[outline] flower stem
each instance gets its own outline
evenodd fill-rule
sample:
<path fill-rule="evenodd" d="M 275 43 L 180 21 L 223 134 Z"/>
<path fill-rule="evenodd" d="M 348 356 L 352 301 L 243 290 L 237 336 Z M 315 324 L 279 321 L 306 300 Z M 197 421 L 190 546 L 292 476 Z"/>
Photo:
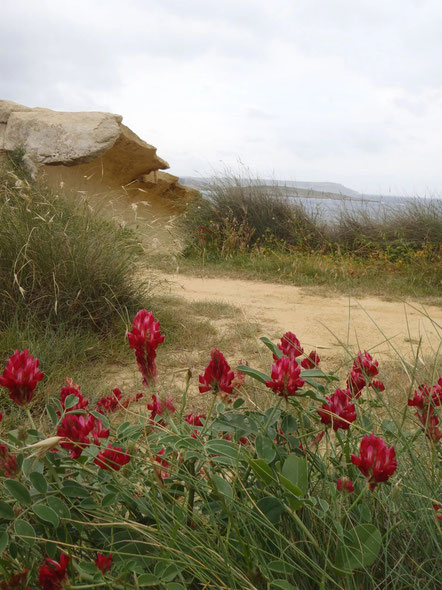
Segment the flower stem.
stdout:
<path fill-rule="evenodd" d="M 36 430 L 35 424 L 28 406 L 25 406 L 24 410 L 31 425 L 32 429 Z"/>
<path fill-rule="evenodd" d="M 357 497 L 348 510 L 349 514 L 353 509 L 359 502 L 365 493 L 367 488 L 368 487 L 364 486 L 363 487 L 361 491 Z"/>

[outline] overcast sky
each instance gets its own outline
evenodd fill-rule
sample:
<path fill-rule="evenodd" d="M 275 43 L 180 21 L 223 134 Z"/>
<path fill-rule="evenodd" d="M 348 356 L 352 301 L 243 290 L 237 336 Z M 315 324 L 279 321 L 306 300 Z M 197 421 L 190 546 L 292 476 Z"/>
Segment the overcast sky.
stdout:
<path fill-rule="evenodd" d="M 0 0 L 0 98 L 61 110 L 99 110 L 120 113 L 133 131 L 158 148 L 158 153 L 171 163 L 171 172 L 181 175 L 203 175 L 226 166 L 236 166 L 239 159 L 259 176 L 290 180 L 337 181 L 361 192 L 403 194 L 442 194 L 442 0 L 38 0 Z"/>

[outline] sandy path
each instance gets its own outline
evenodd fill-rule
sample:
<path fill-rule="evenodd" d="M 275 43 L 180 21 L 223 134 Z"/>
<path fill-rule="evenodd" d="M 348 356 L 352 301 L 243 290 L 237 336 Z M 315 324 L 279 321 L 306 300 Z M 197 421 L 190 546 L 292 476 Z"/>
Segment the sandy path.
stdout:
<path fill-rule="evenodd" d="M 289 330 L 295 332 L 305 348 L 322 348 L 327 357 L 343 352 L 340 341 L 354 350 L 360 348 L 375 351 L 378 356 L 397 358 L 394 348 L 407 357 L 415 356 L 418 343 L 422 339 L 421 355 L 434 354 L 442 344 L 442 310 L 436 306 L 407 305 L 401 302 L 388 302 L 375 298 L 352 299 L 342 296 L 325 297 L 308 294 L 299 287 L 275 284 L 264 282 L 223 278 L 202 278 L 176 274 L 162 276 L 170 285 L 170 292 L 191 301 L 211 300 L 222 301 L 239 307 L 247 320 L 258 323 L 262 329 L 262 334 L 273 338 L 280 337 L 283 332 Z"/>

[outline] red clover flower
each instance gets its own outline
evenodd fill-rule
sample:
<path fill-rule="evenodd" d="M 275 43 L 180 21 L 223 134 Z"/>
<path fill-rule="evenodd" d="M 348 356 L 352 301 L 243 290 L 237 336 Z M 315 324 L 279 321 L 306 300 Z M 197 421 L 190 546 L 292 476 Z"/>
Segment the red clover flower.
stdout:
<path fill-rule="evenodd" d="M 328 403 L 324 403 L 318 413 L 321 419 L 321 422 L 327 425 L 332 425 L 333 430 L 336 431 L 339 429 L 348 430 L 351 423 L 355 421 L 357 416 L 355 410 L 355 406 L 351 401 L 351 396 L 349 390 L 343 390 L 337 389 L 331 396 L 327 396 L 326 399 Z"/>
<path fill-rule="evenodd" d="M 157 370 L 155 362 L 157 346 L 164 341 L 165 335 L 160 333 L 160 321 L 155 321 L 152 312 L 148 312 L 144 309 L 138 312 L 133 320 L 132 331 L 127 333 L 130 348 L 135 350 L 138 367 L 143 377 L 143 384 L 148 386 L 150 381 L 155 383 L 157 374 Z"/>
<path fill-rule="evenodd" d="M 212 390 L 216 396 L 220 391 L 230 395 L 234 389 L 232 383 L 235 376 L 224 356 L 218 349 L 213 348 L 211 352 L 211 360 L 202 375 L 199 375 L 199 390 L 201 394 Z"/>
<path fill-rule="evenodd" d="M 113 555 L 109 554 L 106 556 L 98 552 L 97 557 L 95 561 L 95 564 L 98 569 L 100 569 L 103 574 L 107 571 L 111 569 L 113 559 Z"/>
<path fill-rule="evenodd" d="M 109 443 L 107 448 L 104 450 L 99 452 L 97 456 L 94 460 L 94 463 L 104 470 L 113 469 L 111 470 L 119 471 L 121 467 L 129 463 L 130 459 L 129 455 L 119 447 L 114 447 Z"/>
<path fill-rule="evenodd" d="M 29 403 L 32 399 L 37 383 L 43 379 L 44 373 L 38 370 L 39 363 L 38 359 L 33 357 L 27 349 L 20 353 L 17 349 L 9 360 L 0 379 L 0 386 L 4 386 L 9 390 L 11 399 L 20 406 Z"/>
<path fill-rule="evenodd" d="M 278 349 L 281 350 L 284 356 L 295 358 L 301 356 L 304 352 L 299 340 L 293 332 L 287 331 L 282 337 L 280 343 L 277 344 Z M 275 354 L 274 356 L 274 360 L 277 360 Z"/>
<path fill-rule="evenodd" d="M 67 555 L 61 554 L 59 562 L 49 558 L 45 558 L 45 562 L 43 566 L 40 567 L 39 574 L 39 583 L 42 589 L 43 590 L 60 590 L 66 581 L 66 572 L 70 559 Z"/>
<path fill-rule="evenodd" d="M 370 490 L 373 491 L 378 483 L 387 481 L 397 469 L 397 462 L 395 458 L 395 451 L 394 447 L 387 447 L 385 441 L 372 433 L 369 435 L 365 435 L 362 439 L 360 446 L 360 456 L 352 454 L 351 459 L 352 462 L 368 480 L 370 484 Z"/>
<path fill-rule="evenodd" d="M 293 396 L 303 386 L 305 382 L 300 376 L 301 368 L 298 364 L 294 355 L 290 357 L 284 356 L 277 360 L 272 366 L 272 372 L 271 374 L 272 380 L 266 381 L 266 386 L 274 391 L 278 395 L 283 397 L 287 400 L 289 396 Z"/>

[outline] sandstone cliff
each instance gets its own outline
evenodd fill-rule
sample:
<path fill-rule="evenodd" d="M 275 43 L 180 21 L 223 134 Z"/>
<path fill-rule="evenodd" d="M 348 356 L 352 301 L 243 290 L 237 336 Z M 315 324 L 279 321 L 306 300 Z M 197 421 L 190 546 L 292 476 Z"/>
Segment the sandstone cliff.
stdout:
<path fill-rule="evenodd" d="M 0 152 L 9 152 L 21 147 L 25 149 L 27 166 L 33 175 L 44 175 L 49 183 L 54 186 L 62 184 L 71 191 L 92 194 L 110 194 L 115 198 L 145 201 L 153 208 L 152 212 L 182 207 L 199 195 L 197 191 L 179 184 L 177 177 L 160 171 L 170 168 L 169 164 L 157 155 L 157 149 L 141 139 L 122 123 L 122 117 L 111 113 L 93 112 L 60 112 L 42 108 L 32 108 L 9 101 L 0 100 Z"/>

